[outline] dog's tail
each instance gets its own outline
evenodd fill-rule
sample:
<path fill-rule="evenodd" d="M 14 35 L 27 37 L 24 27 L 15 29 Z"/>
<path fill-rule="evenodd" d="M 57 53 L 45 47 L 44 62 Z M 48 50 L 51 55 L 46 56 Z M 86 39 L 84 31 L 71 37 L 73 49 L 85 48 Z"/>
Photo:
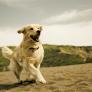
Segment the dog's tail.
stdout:
<path fill-rule="evenodd" d="M 10 60 L 11 56 L 13 52 L 10 48 L 6 47 L 2 47 L 2 54 L 6 59 Z"/>

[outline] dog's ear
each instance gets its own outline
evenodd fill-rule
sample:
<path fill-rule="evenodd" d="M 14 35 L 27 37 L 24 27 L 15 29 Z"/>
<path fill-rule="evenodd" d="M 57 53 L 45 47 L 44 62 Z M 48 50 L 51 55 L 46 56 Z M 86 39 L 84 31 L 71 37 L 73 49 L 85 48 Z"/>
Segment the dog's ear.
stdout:
<path fill-rule="evenodd" d="M 23 33 L 24 35 L 25 31 L 25 28 L 21 28 L 23 29 L 20 29 L 16 32 L 20 33 L 18 34 Z"/>

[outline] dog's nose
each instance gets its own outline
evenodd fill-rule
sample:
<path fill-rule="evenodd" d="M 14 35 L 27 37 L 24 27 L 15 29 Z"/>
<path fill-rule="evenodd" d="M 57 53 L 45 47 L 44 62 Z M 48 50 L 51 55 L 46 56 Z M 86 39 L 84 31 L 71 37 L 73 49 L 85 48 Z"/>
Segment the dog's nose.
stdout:
<path fill-rule="evenodd" d="M 39 30 L 37 30 L 37 34 L 40 34 L 41 31 Z"/>

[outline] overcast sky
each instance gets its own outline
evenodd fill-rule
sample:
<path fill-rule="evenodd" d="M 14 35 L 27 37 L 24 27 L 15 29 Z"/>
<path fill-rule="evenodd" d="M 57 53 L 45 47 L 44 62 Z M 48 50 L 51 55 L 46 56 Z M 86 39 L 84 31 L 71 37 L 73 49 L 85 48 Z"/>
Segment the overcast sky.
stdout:
<path fill-rule="evenodd" d="M 20 43 L 21 39 L 21 35 L 18 35 L 16 30 L 27 24 L 36 23 L 38 23 L 44 25 L 44 29 L 41 36 L 41 39 L 43 43 L 53 44 L 68 45 L 92 45 L 92 0 L 0 0 L 0 46 L 7 45 L 17 45 Z"/>

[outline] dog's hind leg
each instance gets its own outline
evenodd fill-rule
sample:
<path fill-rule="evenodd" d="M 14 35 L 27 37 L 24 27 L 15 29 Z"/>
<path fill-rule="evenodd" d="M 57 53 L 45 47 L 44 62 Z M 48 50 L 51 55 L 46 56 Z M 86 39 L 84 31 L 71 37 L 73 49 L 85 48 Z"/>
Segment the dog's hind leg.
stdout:
<path fill-rule="evenodd" d="M 36 79 L 37 82 L 46 83 L 46 81 L 43 77 L 40 71 L 39 72 L 39 68 L 38 70 L 33 64 L 30 64 L 30 70 L 32 74 Z"/>
<path fill-rule="evenodd" d="M 20 72 L 18 71 L 13 71 L 17 79 L 19 84 L 22 84 L 22 80 L 20 80 Z"/>
<path fill-rule="evenodd" d="M 22 83 L 21 79 L 20 81 L 20 76 L 22 69 L 22 68 L 16 61 L 12 60 L 10 63 L 9 68 L 12 72 L 13 70 L 13 72 L 15 75 L 18 81 L 18 83 Z"/>
<path fill-rule="evenodd" d="M 18 69 L 13 70 L 14 73 L 18 81 L 18 83 L 20 83 L 21 85 L 22 81 L 20 78 L 21 73 L 22 69 L 22 68 L 17 66 Z"/>

